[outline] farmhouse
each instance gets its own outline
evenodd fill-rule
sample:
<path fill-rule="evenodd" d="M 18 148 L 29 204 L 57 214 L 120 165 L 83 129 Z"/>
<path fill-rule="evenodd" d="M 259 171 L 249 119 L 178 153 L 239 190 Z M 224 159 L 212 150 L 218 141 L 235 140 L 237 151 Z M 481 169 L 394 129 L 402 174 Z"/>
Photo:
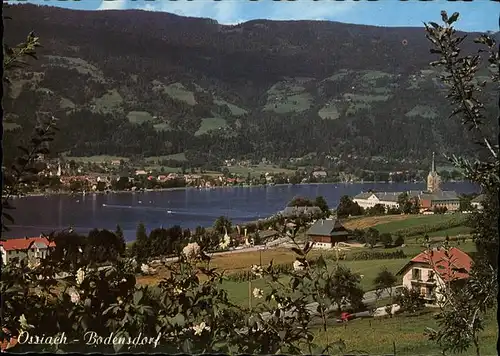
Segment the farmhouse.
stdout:
<path fill-rule="evenodd" d="M 6 240 L 0 242 L 0 249 L 2 256 L 2 262 L 4 265 L 14 259 L 20 260 L 26 257 L 30 260 L 35 259 L 41 259 L 45 257 L 51 249 L 55 246 L 54 242 L 49 242 L 47 238 L 43 237 L 27 237 L 25 238 L 19 238 Z"/>
<path fill-rule="evenodd" d="M 348 230 L 336 219 L 322 219 L 316 221 L 309 229 L 306 233 L 310 240 L 310 241 L 314 242 L 314 246 L 318 248 L 331 248 L 338 242 L 342 242 L 346 241 L 349 236 Z"/>
<path fill-rule="evenodd" d="M 452 247 L 449 251 L 449 259 L 446 258 L 444 249 L 435 248 L 421 253 L 412 259 L 396 275 L 403 275 L 403 286 L 409 289 L 418 290 L 423 298 L 432 306 L 436 306 L 437 302 L 445 300 L 442 291 L 446 283 L 451 282 L 456 285 L 459 285 L 467 279 L 471 268 L 472 260 L 469 255 L 457 248 Z"/>
<path fill-rule="evenodd" d="M 445 208 L 449 211 L 458 211 L 460 201 L 458 195 L 455 191 L 444 191 L 440 189 L 441 179 L 435 168 L 435 159 L 433 154 L 431 170 L 427 178 L 427 187 L 426 191 L 407 191 L 408 197 L 418 200 L 420 207 L 420 212 L 432 211 L 436 208 Z M 363 208 L 370 208 L 378 204 L 380 204 L 387 208 L 399 208 L 398 198 L 403 192 L 362 192 L 354 197 L 353 201 Z"/>
<path fill-rule="evenodd" d="M 420 207 L 421 212 L 430 210 L 434 210 L 436 208 L 445 208 L 449 211 L 456 211 L 459 209 L 460 201 L 458 195 L 455 191 L 437 191 L 433 192 L 421 192 L 417 197 L 419 201 Z"/>
<path fill-rule="evenodd" d="M 316 214 L 320 214 L 322 212 L 320 208 L 316 206 L 299 206 L 295 207 L 286 207 L 281 213 L 284 217 L 289 218 L 303 216 L 311 216 Z"/>

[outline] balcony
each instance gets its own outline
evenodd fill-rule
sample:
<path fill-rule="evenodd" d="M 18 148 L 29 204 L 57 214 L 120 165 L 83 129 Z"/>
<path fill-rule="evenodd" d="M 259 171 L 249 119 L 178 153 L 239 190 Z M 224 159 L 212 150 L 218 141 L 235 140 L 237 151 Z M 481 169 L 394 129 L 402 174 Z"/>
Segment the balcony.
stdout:
<path fill-rule="evenodd" d="M 434 285 L 436 281 L 434 280 L 436 279 L 428 279 L 424 280 L 420 278 L 418 279 L 413 279 L 412 277 L 411 283 L 415 285 Z"/>

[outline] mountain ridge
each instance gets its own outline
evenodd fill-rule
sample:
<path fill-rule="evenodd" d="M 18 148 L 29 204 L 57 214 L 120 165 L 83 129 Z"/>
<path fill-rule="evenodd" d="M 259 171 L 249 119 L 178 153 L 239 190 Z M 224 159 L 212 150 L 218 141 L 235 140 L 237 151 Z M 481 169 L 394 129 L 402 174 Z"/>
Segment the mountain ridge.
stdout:
<path fill-rule="evenodd" d="M 330 155 L 384 156 L 394 158 L 422 158 L 435 150 L 471 152 L 467 134 L 458 122 L 447 118 L 451 111 L 444 97 L 443 88 L 436 79 L 437 72 L 427 64 L 436 58 L 429 54 L 429 46 L 422 29 L 350 25 L 334 22 L 256 20 L 237 25 L 220 25 L 206 19 L 188 18 L 177 15 L 134 10 L 118 11 L 83 11 L 31 5 L 4 6 L 5 14 L 13 18 L 6 25 L 6 43 L 19 43 L 30 30 L 35 30 L 42 43 L 40 58 L 26 72 L 15 75 L 15 90 L 10 89 L 4 108 L 11 116 L 5 151 L 12 150 L 12 142 L 23 137 L 32 126 L 29 119 L 42 109 L 57 113 L 66 134 L 52 145 L 55 152 L 65 152 L 74 156 L 102 154 L 124 156 L 138 155 L 161 156 L 186 152 L 190 160 L 207 161 L 207 152 L 216 160 L 235 157 L 285 159 L 317 152 Z M 476 47 L 466 40 L 463 50 L 469 52 Z M 85 122 L 93 128 L 80 132 Z"/>

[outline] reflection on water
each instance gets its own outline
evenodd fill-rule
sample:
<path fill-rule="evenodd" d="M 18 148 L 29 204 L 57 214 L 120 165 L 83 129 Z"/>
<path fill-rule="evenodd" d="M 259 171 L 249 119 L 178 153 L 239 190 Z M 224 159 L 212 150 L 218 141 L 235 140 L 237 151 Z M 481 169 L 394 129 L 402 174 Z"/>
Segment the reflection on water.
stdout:
<path fill-rule="evenodd" d="M 368 189 L 393 191 L 416 190 L 425 189 L 425 184 L 370 184 L 323 184 L 284 186 L 223 188 L 212 190 L 199 190 L 193 189 L 172 191 L 100 194 L 92 194 L 92 197 L 56 196 L 15 199 L 12 203 L 18 208 L 12 212 L 16 222 L 7 236 L 12 237 L 34 236 L 54 230 L 71 226 L 78 232 L 86 232 L 94 228 L 106 228 L 114 231 L 118 223 L 123 230 L 125 238 L 129 241 L 134 239 L 138 222 L 143 222 L 148 230 L 162 226 L 167 227 L 175 225 L 193 229 L 197 226 L 212 226 L 215 219 L 220 216 L 227 216 L 235 223 L 240 223 L 271 215 L 283 209 L 294 196 L 302 196 L 314 199 L 318 195 L 324 196 L 330 206 L 335 207 L 343 194 L 352 196 Z M 478 192 L 478 188 L 469 183 L 451 183 L 445 185 L 444 189 L 465 193 Z"/>

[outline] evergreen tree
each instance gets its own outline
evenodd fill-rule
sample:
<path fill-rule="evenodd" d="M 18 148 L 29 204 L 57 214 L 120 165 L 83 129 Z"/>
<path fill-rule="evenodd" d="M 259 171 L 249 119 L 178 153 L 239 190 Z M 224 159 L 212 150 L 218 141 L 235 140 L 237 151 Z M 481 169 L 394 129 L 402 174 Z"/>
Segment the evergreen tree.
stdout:
<path fill-rule="evenodd" d="M 319 196 L 315 198 L 314 205 L 320 208 L 323 213 L 324 216 L 327 217 L 331 214 L 330 213 L 329 207 L 324 197 L 323 196 Z"/>
<path fill-rule="evenodd" d="M 136 232 L 136 240 L 133 247 L 132 255 L 136 257 L 137 260 L 142 262 L 148 257 L 149 253 L 149 241 L 145 225 L 141 222 L 138 226 Z"/>
<path fill-rule="evenodd" d="M 120 226 L 121 225 L 117 225 L 115 232 L 116 237 L 117 235 L 117 240 L 118 242 L 116 248 L 117 246 L 117 251 L 121 257 L 122 256 L 123 256 L 125 252 L 126 248 L 126 243 L 124 238 L 123 231 Z"/>

